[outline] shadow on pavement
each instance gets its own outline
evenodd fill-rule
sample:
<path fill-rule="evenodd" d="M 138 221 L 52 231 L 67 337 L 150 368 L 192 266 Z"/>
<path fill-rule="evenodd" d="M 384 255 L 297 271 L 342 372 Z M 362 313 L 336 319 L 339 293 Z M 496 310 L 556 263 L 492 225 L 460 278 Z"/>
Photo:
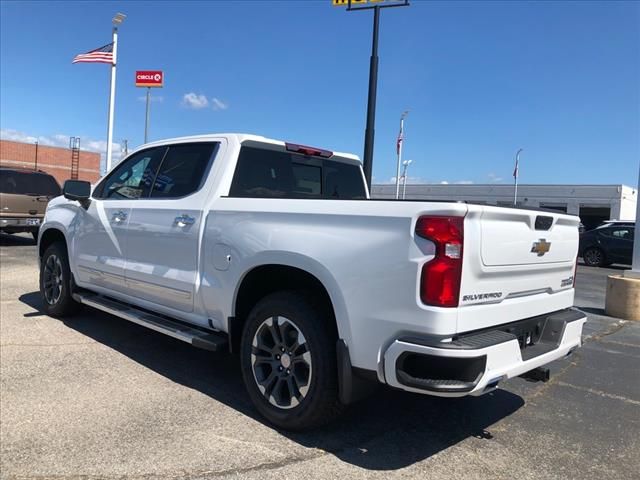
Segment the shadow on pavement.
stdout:
<path fill-rule="evenodd" d="M 590 314 L 605 316 L 606 316 L 605 310 L 603 308 L 585 307 L 579 306 L 575 307 L 585 313 Z"/>
<path fill-rule="evenodd" d="M 279 432 L 284 436 L 306 447 L 325 450 L 345 462 L 370 470 L 393 470 L 405 467 L 425 459 L 471 436 L 491 441 L 490 426 L 517 411 L 524 403 L 522 397 L 500 390 L 477 398 L 443 399 L 407 393 L 382 387 L 371 397 L 353 406 L 333 424 L 315 431 L 304 433 Z M 137 325 L 86 307 L 77 316 L 61 320 L 65 325 L 120 353 L 175 382 L 199 391 L 258 421 L 265 423 L 250 403 L 242 382 L 238 357 L 225 353 L 213 353 L 196 349 L 188 345 Z M 42 303 L 39 291 L 21 295 L 20 301 L 37 310 L 41 311 Z"/>
<path fill-rule="evenodd" d="M 0 246 L 34 246 L 36 243 L 33 238 L 30 234 L 24 234 L 18 235 L 12 234 L 0 233 Z"/>

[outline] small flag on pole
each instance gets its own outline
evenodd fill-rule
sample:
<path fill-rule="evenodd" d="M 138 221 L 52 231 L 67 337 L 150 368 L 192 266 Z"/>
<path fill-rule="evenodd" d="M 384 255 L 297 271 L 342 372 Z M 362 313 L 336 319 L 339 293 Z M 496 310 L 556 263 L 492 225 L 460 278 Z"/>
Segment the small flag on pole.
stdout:
<path fill-rule="evenodd" d="M 113 42 L 104 46 L 88 52 L 80 54 L 74 57 L 72 63 L 102 63 L 113 64 Z"/>
<path fill-rule="evenodd" d="M 519 168 L 519 160 L 520 159 L 516 158 L 515 169 L 514 167 L 513 175 L 514 179 L 516 179 L 518 178 Z"/>
<path fill-rule="evenodd" d="M 403 140 L 403 131 L 401 127 L 397 140 L 397 154 L 399 155 Z"/>

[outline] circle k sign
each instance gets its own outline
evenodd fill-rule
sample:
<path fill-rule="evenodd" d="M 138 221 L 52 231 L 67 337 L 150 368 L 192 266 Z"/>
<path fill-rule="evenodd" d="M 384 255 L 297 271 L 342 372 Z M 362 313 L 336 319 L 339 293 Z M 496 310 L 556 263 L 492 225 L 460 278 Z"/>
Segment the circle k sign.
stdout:
<path fill-rule="evenodd" d="M 163 87 L 164 76 L 162 71 L 136 71 L 135 84 L 136 87 Z"/>

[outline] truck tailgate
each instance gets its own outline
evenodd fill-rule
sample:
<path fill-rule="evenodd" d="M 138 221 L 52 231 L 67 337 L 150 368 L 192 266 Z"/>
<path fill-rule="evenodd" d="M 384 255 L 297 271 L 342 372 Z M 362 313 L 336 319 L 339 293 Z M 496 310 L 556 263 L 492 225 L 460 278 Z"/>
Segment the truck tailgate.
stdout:
<path fill-rule="evenodd" d="M 573 280 L 578 247 L 578 217 L 544 211 L 474 205 L 470 205 L 465 219 L 463 263 L 457 328 L 459 332 L 475 330 L 535 316 L 573 306 Z"/>
<path fill-rule="evenodd" d="M 533 265 L 571 261 L 575 261 L 578 232 L 576 220 L 569 216 L 537 211 L 503 208 L 487 208 L 481 214 L 481 248 L 483 264 L 489 266 L 518 265 Z"/>

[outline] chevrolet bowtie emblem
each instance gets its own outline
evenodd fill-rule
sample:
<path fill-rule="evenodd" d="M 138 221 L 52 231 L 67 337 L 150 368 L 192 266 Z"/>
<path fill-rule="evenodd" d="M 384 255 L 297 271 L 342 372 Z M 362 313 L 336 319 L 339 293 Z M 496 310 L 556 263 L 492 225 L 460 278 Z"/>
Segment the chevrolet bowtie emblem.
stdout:
<path fill-rule="evenodd" d="M 538 257 L 542 256 L 550 250 L 551 242 L 547 242 L 546 239 L 541 239 L 538 241 L 534 242 L 532 247 L 531 249 L 531 253 L 536 253 Z"/>

